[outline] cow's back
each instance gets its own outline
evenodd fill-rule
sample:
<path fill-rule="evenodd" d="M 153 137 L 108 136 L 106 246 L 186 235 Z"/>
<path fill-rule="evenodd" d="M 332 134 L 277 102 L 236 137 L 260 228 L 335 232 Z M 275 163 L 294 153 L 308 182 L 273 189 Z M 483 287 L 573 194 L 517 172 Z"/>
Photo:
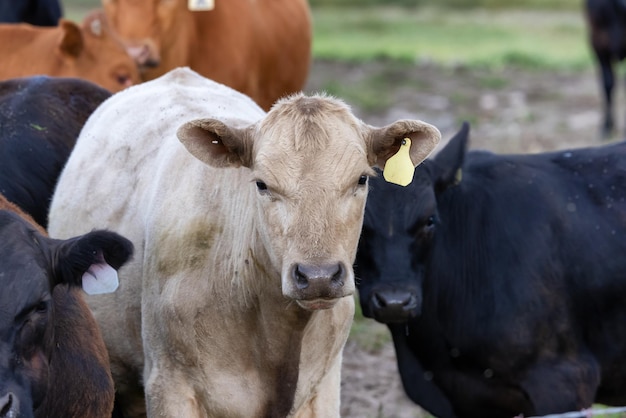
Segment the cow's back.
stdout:
<path fill-rule="evenodd" d="M 88 121 L 61 176 L 51 205 L 49 231 L 51 236 L 59 238 L 76 235 L 78 231 L 88 231 L 97 226 L 121 232 L 135 244 L 137 256 L 120 272 L 120 287 L 115 293 L 87 299 L 101 328 L 112 360 L 112 371 L 114 376 L 133 374 L 140 377 L 143 366 L 141 331 L 142 277 L 145 273 L 147 260 L 143 258 L 146 247 L 152 247 L 161 228 L 170 224 L 177 228 L 183 228 L 193 209 L 202 213 L 202 208 L 193 205 L 201 190 L 199 181 L 211 181 L 210 168 L 189 154 L 176 137 L 176 131 L 183 122 L 189 119 L 212 116 L 227 119 L 226 115 L 237 114 L 249 124 L 263 116 L 263 111 L 248 98 L 222 85 L 201 77 L 188 69 L 178 69 L 156 80 L 133 87 L 114 96 L 102 104 Z M 141 108 L 140 115 L 155 115 L 151 117 L 124 118 L 124 122 L 120 122 L 119 114 L 132 114 Z M 81 169 L 87 163 L 101 168 L 87 173 Z M 71 222 L 66 222 L 63 218 L 69 212 L 77 217 Z M 92 196 L 90 200 L 77 199 L 72 196 Z M 218 172 L 236 172 L 240 170 L 214 170 Z"/>
<path fill-rule="evenodd" d="M 45 227 L 47 223 L 48 206 L 58 177 L 74 145 L 80 131 L 88 117 L 99 104 L 110 96 L 109 92 L 98 86 L 85 80 L 66 78 L 53 78 L 45 76 L 38 76 L 0 81 L 0 125 L 2 129 L 0 133 L 0 193 L 35 218 L 38 223 Z"/>
<path fill-rule="evenodd" d="M 56 26 L 63 13 L 59 0 L 0 0 L 0 22 L 5 23 L 27 23 L 39 26 Z"/>
<path fill-rule="evenodd" d="M 144 71 L 144 80 L 153 79 L 176 67 L 188 66 L 204 76 L 225 84 L 252 97 L 262 107 L 267 111 L 278 98 L 303 89 L 308 75 L 311 57 L 312 23 L 307 0 L 263 0 L 259 1 L 245 0 L 232 0 L 217 4 L 214 10 L 201 12 L 187 10 L 187 0 L 176 0 L 179 4 L 175 12 L 161 22 L 161 63 L 158 67 Z M 122 38 L 127 34 L 121 33 Z"/>

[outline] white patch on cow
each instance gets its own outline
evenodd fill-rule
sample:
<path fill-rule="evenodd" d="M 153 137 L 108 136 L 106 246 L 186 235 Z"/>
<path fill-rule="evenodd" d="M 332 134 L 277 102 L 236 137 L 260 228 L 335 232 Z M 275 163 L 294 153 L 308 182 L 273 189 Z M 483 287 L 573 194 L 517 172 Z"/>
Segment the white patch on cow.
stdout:
<path fill-rule="evenodd" d="M 92 295 L 108 293 L 114 292 L 119 286 L 118 272 L 109 265 L 105 263 L 93 264 L 82 277 L 82 285 L 83 289 L 87 294 Z"/>

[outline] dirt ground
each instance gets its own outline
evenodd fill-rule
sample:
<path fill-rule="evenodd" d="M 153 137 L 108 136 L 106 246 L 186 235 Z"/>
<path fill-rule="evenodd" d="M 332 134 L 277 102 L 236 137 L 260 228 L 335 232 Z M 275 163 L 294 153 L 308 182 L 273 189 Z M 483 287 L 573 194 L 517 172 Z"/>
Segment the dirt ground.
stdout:
<path fill-rule="evenodd" d="M 462 119 L 471 123 L 470 146 L 500 153 L 522 152 L 526 153 L 602 144 L 599 134 L 601 101 L 596 73 L 592 70 L 574 73 L 510 70 L 472 70 L 465 68 L 444 68 L 431 64 L 402 64 L 387 62 L 352 64 L 319 61 L 313 64 L 307 89 L 310 92 L 327 90 L 347 101 L 359 117 L 369 124 L 379 126 L 404 118 L 418 118 L 433 124 L 441 130 L 445 142 L 459 129 Z M 379 349 L 368 349 L 351 338 L 345 348 L 342 381 L 342 416 L 348 418 L 409 418 L 426 416 L 403 392 L 396 367 L 394 351 L 390 342 Z M 616 116 L 619 134 L 614 140 L 624 132 L 623 89 L 621 78 L 615 100 L 618 105 Z M 379 332 L 386 332 L 385 326 L 371 322 L 371 327 Z"/>

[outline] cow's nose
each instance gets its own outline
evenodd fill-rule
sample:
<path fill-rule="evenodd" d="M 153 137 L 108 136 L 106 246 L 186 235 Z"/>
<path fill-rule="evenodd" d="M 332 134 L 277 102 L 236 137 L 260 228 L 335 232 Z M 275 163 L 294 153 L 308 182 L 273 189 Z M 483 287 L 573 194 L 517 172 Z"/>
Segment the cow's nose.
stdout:
<path fill-rule="evenodd" d="M 379 321 L 384 323 L 399 322 L 404 322 L 410 318 L 419 315 L 420 311 L 419 301 L 416 295 L 411 292 L 406 291 L 388 290 L 374 291 L 371 300 L 372 304 L 371 308 L 375 318 Z"/>
<path fill-rule="evenodd" d="M 330 290 L 340 288 L 344 285 L 346 274 L 346 270 L 342 263 L 335 263 L 337 264 L 319 265 L 296 264 L 292 271 L 292 276 L 299 290 L 306 290 L 323 296 L 325 292 L 324 289 Z"/>
<path fill-rule="evenodd" d="M 14 418 L 18 417 L 19 413 L 19 401 L 17 397 L 13 393 L 9 392 L 0 399 L 0 418 Z"/>

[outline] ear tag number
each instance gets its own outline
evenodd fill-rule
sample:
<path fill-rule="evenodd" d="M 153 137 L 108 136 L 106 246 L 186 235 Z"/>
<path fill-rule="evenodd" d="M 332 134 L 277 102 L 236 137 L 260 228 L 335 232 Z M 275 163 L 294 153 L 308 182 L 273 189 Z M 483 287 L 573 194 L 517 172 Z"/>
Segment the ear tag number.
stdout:
<path fill-rule="evenodd" d="M 404 138 L 398 152 L 389 158 L 386 163 L 383 172 L 383 176 L 386 181 L 392 183 L 402 186 L 406 186 L 412 182 L 415 168 L 410 158 L 410 152 L 411 140 L 408 138 Z"/>
<path fill-rule="evenodd" d="M 215 0 L 188 0 L 188 9 L 191 11 L 206 11 L 213 10 L 215 6 L 214 1 Z"/>

